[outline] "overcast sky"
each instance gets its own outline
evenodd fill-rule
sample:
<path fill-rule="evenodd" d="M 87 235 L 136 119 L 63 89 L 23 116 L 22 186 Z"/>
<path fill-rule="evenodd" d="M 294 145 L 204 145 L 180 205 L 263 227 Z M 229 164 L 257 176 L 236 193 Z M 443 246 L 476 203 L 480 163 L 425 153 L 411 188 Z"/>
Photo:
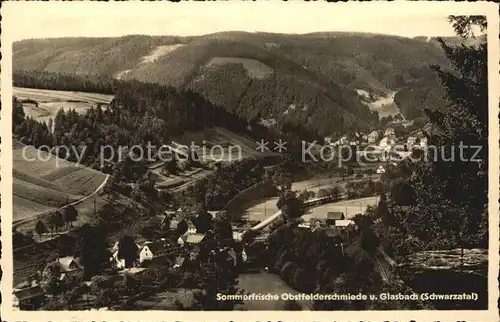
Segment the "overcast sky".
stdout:
<path fill-rule="evenodd" d="M 14 24 L 6 25 L 14 27 L 13 39 L 89 36 L 120 36 L 130 34 L 169 35 L 197 35 L 230 30 L 275 32 L 280 33 L 305 33 L 321 31 L 347 31 L 379 33 L 409 37 L 420 36 L 446 36 L 455 35 L 447 19 L 450 10 L 428 10 L 421 6 L 406 7 L 408 4 L 383 2 L 359 3 L 293 2 L 270 1 L 258 2 L 237 2 L 186 2 L 176 3 L 154 2 L 103 2 L 8 2 L 3 4 L 4 17 Z"/>

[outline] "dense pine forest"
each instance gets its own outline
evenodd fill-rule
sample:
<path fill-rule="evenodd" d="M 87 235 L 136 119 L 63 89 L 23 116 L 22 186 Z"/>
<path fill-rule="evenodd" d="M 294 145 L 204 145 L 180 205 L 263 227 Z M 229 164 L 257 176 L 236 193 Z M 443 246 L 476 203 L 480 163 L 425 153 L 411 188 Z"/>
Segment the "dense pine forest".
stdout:
<path fill-rule="evenodd" d="M 265 134 L 268 130 L 257 124 L 251 124 L 229 113 L 222 108 L 213 105 L 196 93 L 189 91 L 179 91 L 171 87 L 134 81 L 116 81 L 112 80 L 81 78 L 50 73 L 21 73 L 14 74 L 14 85 L 36 88 L 105 93 L 115 95 L 109 106 L 96 105 L 81 115 L 72 109 L 66 110 L 59 110 L 53 122 L 55 131 L 51 134 L 47 124 L 38 122 L 25 116 L 21 102 L 14 98 L 13 103 L 13 132 L 26 143 L 34 145 L 38 147 L 42 145 L 76 147 L 86 146 L 86 153 L 82 163 L 89 165 L 94 164 L 103 146 L 109 145 L 113 147 L 139 145 L 146 147 L 149 143 L 156 147 L 168 143 L 173 136 L 181 134 L 186 131 L 194 131 L 219 126 L 251 136 L 256 133 Z M 72 155 L 67 158 L 72 161 L 76 161 L 76 156 Z M 252 126 L 253 131 L 247 130 L 249 125 Z"/>
<path fill-rule="evenodd" d="M 14 70 L 13 75 L 13 86 L 41 89 L 47 89 L 71 91 L 91 92 L 105 94 L 114 94 L 120 83 L 118 80 L 103 76 L 94 76 L 69 74 L 39 71 L 34 71 Z"/>

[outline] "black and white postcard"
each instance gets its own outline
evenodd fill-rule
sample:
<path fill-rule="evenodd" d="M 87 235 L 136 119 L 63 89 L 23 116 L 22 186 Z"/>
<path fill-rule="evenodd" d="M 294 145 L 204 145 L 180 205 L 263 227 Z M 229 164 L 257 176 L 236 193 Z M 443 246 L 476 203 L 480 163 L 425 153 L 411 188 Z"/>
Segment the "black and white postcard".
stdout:
<path fill-rule="evenodd" d="M 497 3 L 364 2 L 340 3 L 289 1 L 169 2 L 9 2 L 2 5 L 1 117 L 2 317 L 8 321 L 129 320 L 232 320 L 331 321 L 434 320 L 497 321 L 499 241 L 499 22 Z"/>

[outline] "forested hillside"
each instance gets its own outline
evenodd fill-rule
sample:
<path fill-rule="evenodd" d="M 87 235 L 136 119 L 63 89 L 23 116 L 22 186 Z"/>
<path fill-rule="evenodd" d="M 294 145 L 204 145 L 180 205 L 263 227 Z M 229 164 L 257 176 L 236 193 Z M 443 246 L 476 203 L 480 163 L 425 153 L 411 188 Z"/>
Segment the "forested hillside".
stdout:
<path fill-rule="evenodd" d="M 320 33 L 299 35 L 235 32 L 222 32 L 210 35 L 191 37 L 170 37 L 130 36 L 118 38 L 102 38 L 26 40 L 14 44 L 14 70 L 54 72 L 96 78 L 136 79 L 140 81 L 158 83 L 198 92 L 215 105 L 219 105 L 250 122 L 273 120 L 280 126 L 286 123 L 295 126 L 303 126 L 310 131 L 318 131 L 322 136 L 339 134 L 354 128 L 368 129 L 376 125 L 377 115 L 361 102 L 355 90 L 362 89 L 375 96 L 412 86 L 416 82 L 433 75 L 428 64 L 447 65 L 440 47 L 432 42 L 393 36 L 351 33 Z"/>
<path fill-rule="evenodd" d="M 188 131 L 194 131 L 217 126 L 236 131 L 245 135 L 263 137 L 269 135 L 267 129 L 257 124 L 250 124 L 219 107 L 215 106 L 196 93 L 189 91 L 179 91 L 172 87 L 134 81 L 92 82 L 69 76 L 59 77 L 50 73 L 33 74 L 31 78 L 26 74 L 14 76 L 14 85 L 19 81 L 29 82 L 34 88 L 45 88 L 48 80 L 63 79 L 68 82 L 61 82 L 62 89 L 91 89 L 114 94 L 114 98 L 108 107 L 98 105 L 91 108 L 83 114 L 79 114 L 74 110 L 59 110 L 54 120 L 54 129 L 52 134 L 48 126 L 25 116 L 22 105 L 14 96 L 13 105 L 13 132 L 26 144 L 31 144 L 37 147 L 44 145 L 87 146 L 82 162 L 87 165 L 99 166 L 99 154 L 103 146 L 109 145 L 113 147 L 139 145 L 146 147 L 150 144 L 157 147 L 168 142 L 172 137 Z M 68 159 L 76 162 L 77 155 L 71 155 Z"/>
<path fill-rule="evenodd" d="M 441 84 L 435 76 L 429 76 L 410 84 L 397 92 L 394 98 L 394 101 L 399 108 L 403 116 L 407 119 L 413 119 L 425 116 L 424 109 L 427 109 L 433 110 L 440 109 L 442 110 L 449 105 L 445 98 L 445 92 Z"/>
<path fill-rule="evenodd" d="M 83 75 L 113 76 L 119 71 L 132 68 L 138 64 L 141 57 L 146 55 L 157 46 L 175 42 L 175 37 L 128 36 L 117 38 L 63 38 L 27 40 L 14 43 L 13 48 L 13 61 L 14 69 L 37 70 Z"/>

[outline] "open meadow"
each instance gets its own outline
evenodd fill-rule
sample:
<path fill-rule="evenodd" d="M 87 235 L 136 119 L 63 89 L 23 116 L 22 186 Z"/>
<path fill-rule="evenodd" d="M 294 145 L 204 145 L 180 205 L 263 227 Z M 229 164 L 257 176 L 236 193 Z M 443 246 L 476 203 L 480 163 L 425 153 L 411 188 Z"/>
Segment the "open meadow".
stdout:
<path fill-rule="evenodd" d="M 104 173 L 63 160 L 56 160 L 54 156 L 30 146 L 25 146 L 17 144 L 13 150 L 13 222 L 28 219 L 37 215 L 60 207 L 68 203 L 74 202 L 92 193 L 105 182 L 106 176 Z M 47 159 L 49 161 L 41 161 Z"/>
<path fill-rule="evenodd" d="M 14 87 L 12 95 L 22 102 L 25 114 L 36 120 L 47 123 L 50 118 L 54 119 L 59 109 L 63 108 L 64 110 L 73 109 L 81 114 L 96 104 L 102 104 L 106 105 L 110 103 L 114 96 L 104 94 L 64 91 Z"/>

